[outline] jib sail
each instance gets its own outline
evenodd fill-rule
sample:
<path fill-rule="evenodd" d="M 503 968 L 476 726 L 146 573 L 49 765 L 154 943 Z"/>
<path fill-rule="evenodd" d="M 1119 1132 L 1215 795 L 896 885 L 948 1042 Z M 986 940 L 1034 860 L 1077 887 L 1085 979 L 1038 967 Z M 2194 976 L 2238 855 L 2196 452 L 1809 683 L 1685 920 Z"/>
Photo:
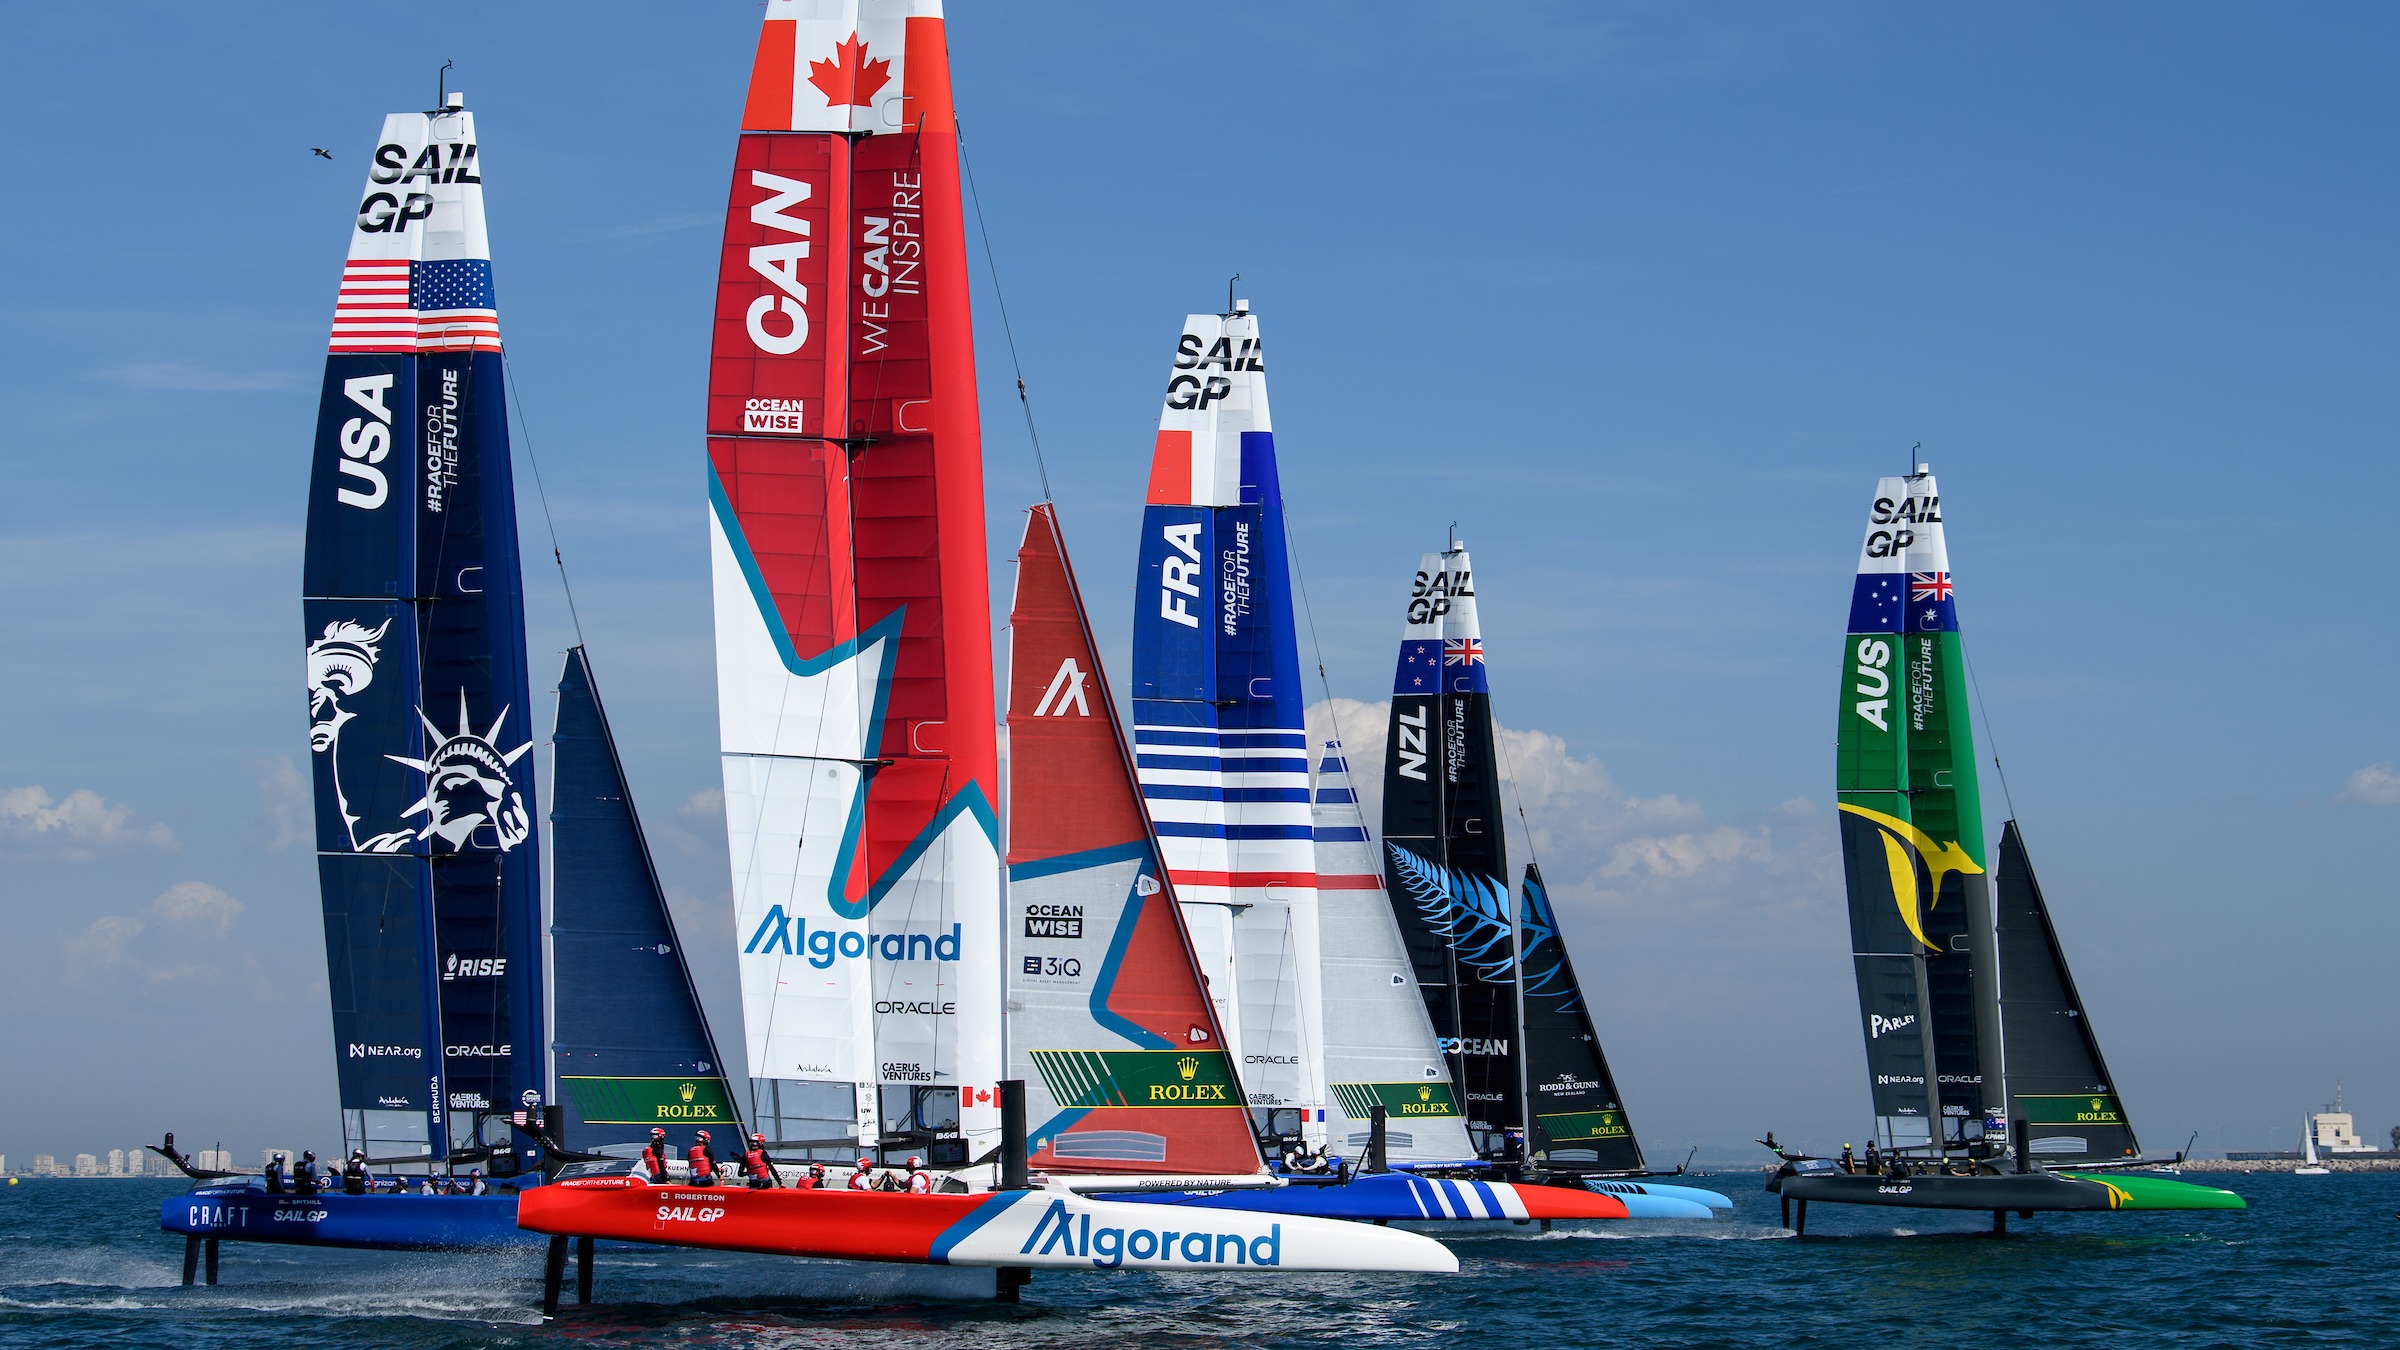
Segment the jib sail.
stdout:
<path fill-rule="evenodd" d="M 498 331 L 474 121 L 454 97 L 448 109 L 387 116 L 354 221 L 329 347 L 310 490 L 303 601 L 318 841 L 345 1139 L 376 1157 L 443 1157 L 487 1147 L 508 1150 L 507 1112 L 543 1102 L 546 1080 L 539 868 L 523 611 Z"/>
<path fill-rule="evenodd" d="M 2077 990 L 2015 820 L 2004 823 L 1996 881 L 1997 940 L 2001 963 L 2001 1016 L 2007 1049 L 2007 1082 L 2011 1120 L 2025 1122 L 2027 1135 L 2018 1143 L 2035 1158 L 2062 1163 L 2112 1161 L 2139 1156 L 2139 1147 Z"/>
<path fill-rule="evenodd" d="M 1646 1163 L 1623 1107 L 1538 867 L 1529 864 L 1524 873 L 1519 916 L 1522 971 L 1522 1038 L 1526 1063 L 1530 1155 L 1535 1162 L 1561 1171 L 1625 1173 L 1644 1171 Z"/>
<path fill-rule="evenodd" d="M 1008 889 L 1010 1076 L 1026 1081 L 1031 1164 L 1062 1172 L 1255 1173 L 1262 1169 L 1234 1064 L 1202 981 L 1155 841 L 1052 507 L 1043 503 L 1029 513 L 1010 619 Z"/>
<path fill-rule="evenodd" d="M 1133 665 L 1134 739 L 1143 794 L 1226 1034 L 1241 1051 L 1241 1080 L 1263 1127 L 1275 1134 L 1322 1140 L 1323 1116 L 1316 862 L 1310 816 L 1307 742 L 1282 505 L 1257 323 L 1243 300 L 1229 314 L 1190 315 L 1178 339 L 1153 454 L 1136 585 Z"/>
<path fill-rule="evenodd" d="M 880 1140 L 958 1162 L 998 1141 L 995 1085 L 1001 1071 L 996 752 L 979 434 L 953 111 L 941 8 L 934 0 L 773 0 L 767 5 L 739 138 L 717 289 L 707 416 L 721 746 L 754 1119 L 772 1140 Z"/>
<path fill-rule="evenodd" d="M 558 687 L 552 794 L 552 976 L 557 1028 L 553 1051 L 559 1086 L 559 1138 L 570 1149 L 583 1152 L 637 1151 L 652 1127 L 669 1126 L 681 1142 L 688 1127 L 739 1132 L 740 1115 L 687 967 L 684 952 L 646 843 L 583 647 L 568 651 Z"/>

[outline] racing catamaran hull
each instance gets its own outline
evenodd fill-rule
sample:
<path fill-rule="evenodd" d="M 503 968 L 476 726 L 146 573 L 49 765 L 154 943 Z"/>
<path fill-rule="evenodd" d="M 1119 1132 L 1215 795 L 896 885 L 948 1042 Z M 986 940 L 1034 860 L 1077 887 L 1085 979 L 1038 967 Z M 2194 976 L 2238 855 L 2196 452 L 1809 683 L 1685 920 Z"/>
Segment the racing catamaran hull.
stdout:
<path fill-rule="evenodd" d="M 2084 1175 L 2036 1170 L 2020 1174 L 1915 1174 L 1901 1178 L 1836 1170 L 1800 1173 L 1787 1170 L 1770 1179 L 1767 1190 L 1788 1200 L 1955 1210 L 2041 1212 L 2057 1211 L 2246 1209 L 2243 1198 L 2229 1191 L 2158 1177 Z"/>
<path fill-rule="evenodd" d="M 195 1239 L 380 1250 L 422 1251 L 521 1248 L 539 1245 L 542 1238 L 517 1226 L 517 1195 L 455 1196 L 317 1194 L 268 1194 L 256 1179 L 239 1182 L 204 1185 L 160 1202 L 160 1229 Z"/>
<path fill-rule="evenodd" d="M 1049 1189 L 961 1194 L 908 1195 L 824 1190 L 765 1190 L 650 1187 L 620 1177 L 556 1183 L 526 1194 L 519 1208 L 519 1223 L 540 1233 L 782 1255 L 883 1262 L 1055 1270 L 1236 1270 L 1455 1273 L 1457 1258 L 1438 1243 L 1417 1234 L 1309 1217 L 1225 1212 L 1171 1221 L 1156 1206 L 1111 1202 Z"/>

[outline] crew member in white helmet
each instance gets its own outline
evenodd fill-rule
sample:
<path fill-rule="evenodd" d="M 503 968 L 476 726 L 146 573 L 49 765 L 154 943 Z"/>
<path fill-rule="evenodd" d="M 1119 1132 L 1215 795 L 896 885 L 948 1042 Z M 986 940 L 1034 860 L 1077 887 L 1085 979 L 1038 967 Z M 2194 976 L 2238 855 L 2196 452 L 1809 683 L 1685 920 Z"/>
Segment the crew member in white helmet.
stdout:
<path fill-rule="evenodd" d="M 910 1194 L 931 1194 L 933 1187 L 933 1179 L 924 1168 L 920 1157 L 911 1155 L 907 1163 L 909 1171 L 907 1187 Z"/>

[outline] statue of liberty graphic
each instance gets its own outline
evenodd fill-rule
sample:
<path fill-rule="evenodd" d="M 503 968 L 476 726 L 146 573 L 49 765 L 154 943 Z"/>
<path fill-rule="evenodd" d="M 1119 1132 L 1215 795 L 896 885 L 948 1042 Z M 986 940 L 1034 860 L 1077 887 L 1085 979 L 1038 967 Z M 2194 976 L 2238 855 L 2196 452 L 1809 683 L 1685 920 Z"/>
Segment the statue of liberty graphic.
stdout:
<path fill-rule="evenodd" d="M 427 821 L 412 837 L 421 840 L 439 837 L 453 850 L 464 850 L 477 830 L 488 824 L 496 831 L 498 849 L 508 852 L 530 835 L 533 823 L 509 770 L 532 749 L 531 741 L 503 753 L 495 742 L 511 710 L 504 707 L 488 731 L 479 735 L 473 730 L 464 689 L 460 690 L 458 730 L 446 734 L 419 710 L 420 720 L 434 749 L 422 760 L 387 753 L 386 758 L 426 774 L 426 795 L 402 812 L 403 819 L 423 813 Z"/>
<path fill-rule="evenodd" d="M 350 845 L 356 851 L 391 852 L 391 844 L 378 848 L 373 845 L 392 836 L 380 836 L 363 844 L 357 835 L 359 816 L 353 811 L 341 782 L 340 739 L 344 726 L 358 715 L 342 706 L 343 700 L 363 692 L 372 682 L 382 639 L 392 621 L 388 618 L 372 631 L 352 620 L 337 620 L 326 625 L 321 636 L 309 642 L 306 654 L 307 685 L 311 707 L 310 745 L 313 753 L 328 755 L 336 798 Z"/>

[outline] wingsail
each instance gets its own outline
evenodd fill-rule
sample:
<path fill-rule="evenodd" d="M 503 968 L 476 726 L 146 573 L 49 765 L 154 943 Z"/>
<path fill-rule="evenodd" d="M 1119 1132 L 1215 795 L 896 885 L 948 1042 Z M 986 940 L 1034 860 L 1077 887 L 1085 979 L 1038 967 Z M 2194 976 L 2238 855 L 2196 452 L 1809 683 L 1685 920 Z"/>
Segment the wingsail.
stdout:
<path fill-rule="evenodd" d="M 705 1019 L 583 648 L 570 648 L 560 677 L 553 745 L 551 969 L 557 1028 L 554 1050 L 561 1114 L 557 1136 L 572 1151 L 629 1153 L 639 1148 L 655 1125 L 739 1132 L 742 1114 Z"/>
<path fill-rule="evenodd" d="M 1242 1083 L 1263 1125 L 1273 1133 L 1322 1140 L 1324 1110 L 1317 870 L 1309 808 L 1307 740 L 1282 507 L 1257 321 L 1242 300 L 1229 313 L 1188 316 L 1176 346 L 1154 449 L 1136 585 L 1132 680 L 1137 761 L 1143 795 L 1225 1032 L 1240 1049 Z"/>
<path fill-rule="evenodd" d="M 1386 1110 L 1386 1159 L 1397 1163 L 1463 1160 L 1476 1155 L 1385 887 L 1374 844 L 1365 826 L 1340 740 L 1327 740 L 1316 764 L 1312 813 L 1319 878 L 1325 1069 L 1330 1090 L 1328 1136 L 1351 1157 L 1361 1156 L 1371 1136 L 1373 1107 Z"/>
<path fill-rule="evenodd" d="M 346 1145 L 380 1158 L 440 1158 L 510 1147 L 508 1112 L 543 1102 L 547 1084 L 533 738 L 502 364 L 474 118 L 454 96 L 445 110 L 386 117 L 353 223 L 329 347 L 309 495 L 304 613 L 318 848 Z"/>
<path fill-rule="evenodd" d="M 1906 1150 L 1977 1141 L 1983 1133 L 1984 1083 L 1998 1084 L 2000 1031 L 1994 1016 L 1996 975 L 1978 788 L 1939 490 L 1931 473 L 1879 480 L 1861 550 L 1843 659 L 1837 759 L 1837 786 L 1856 975 L 1881 1147 Z"/>
<path fill-rule="evenodd" d="M 1508 887 L 1499 782 L 1471 560 L 1463 545 L 1423 555 L 1411 585 L 1394 683 L 1385 769 L 1382 833 L 1386 886 L 1437 1036 L 1454 1080 L 1463 1088 L 1468 1129 L 1481 1154 L 1508 1153 L 1505 1135 L 1523 1121 L 1514 971 L 1516 952 Z"/>
<path fill-rule="evenodd" d="M 1182 924 L 1171 882 L 1142 807 L 1138 784 L 1052 508 L 1046 502 L 1029 512 L 1010 618 L 1008 887 L 1010 1075 L 1027 1083 L 1030 1162 L 1055 1171 L 1255 1174 L 1263 1169 L 1229 1045 L 1217 1021 Z"/>
<path fill-rule="evenodd" d="M 932 0 L 773 0 L 767 5 L 737 150 L 718 281 L 707 418 L 721 744 L 749 1069 L 761 1130 L 777 1140 L 904 1144 L 957 1163 L 996 1144 L 1001 1045 L 996 753 L 979 433 L 954 121 L 941 7 Z"/>

